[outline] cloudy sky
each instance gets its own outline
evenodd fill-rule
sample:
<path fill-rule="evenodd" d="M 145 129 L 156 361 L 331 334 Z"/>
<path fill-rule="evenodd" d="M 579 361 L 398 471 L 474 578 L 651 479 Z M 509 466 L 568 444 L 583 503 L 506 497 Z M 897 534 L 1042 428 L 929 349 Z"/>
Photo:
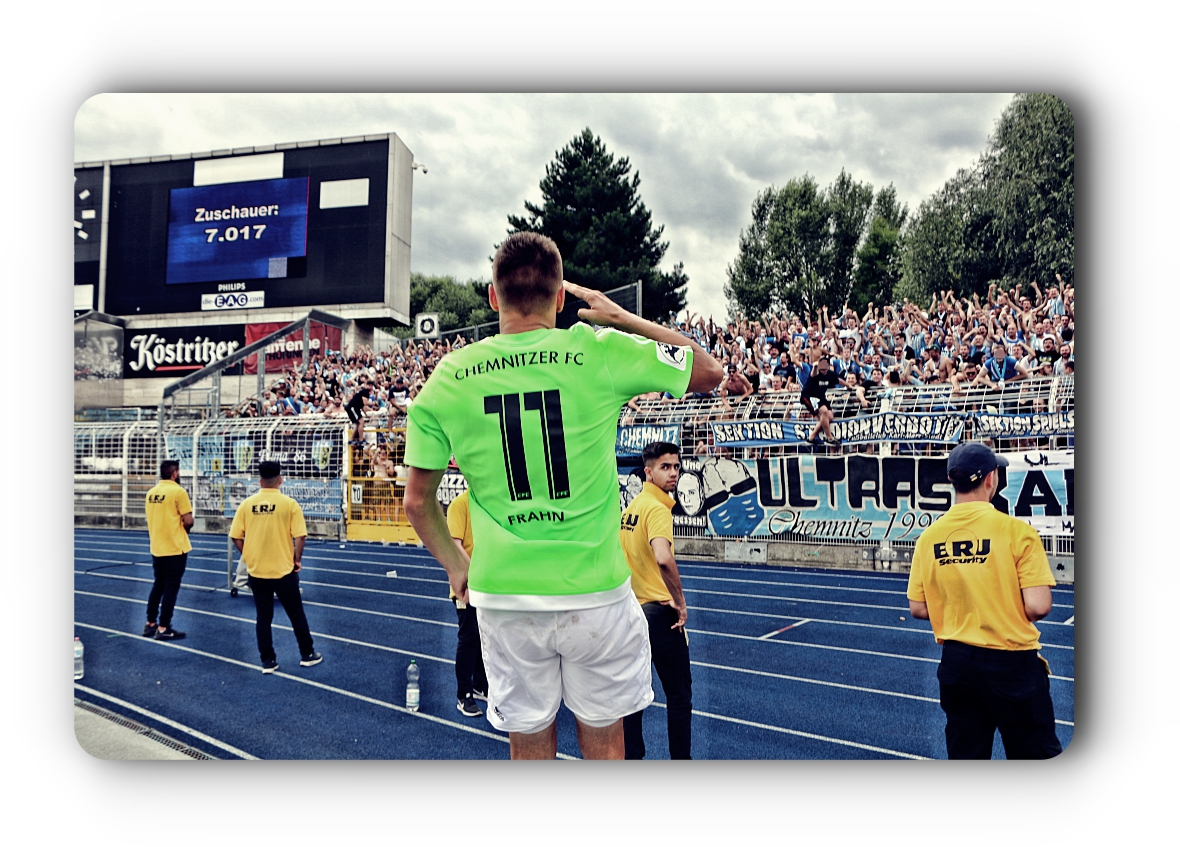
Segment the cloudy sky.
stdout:
<path fill-rule="evenodd" d="M 892 183 L 912 213 L 959 168 L 969 166 L 983 150 L 1011 94 L 384 94 L 101 94 L 84 102 L 75 120 L 75 162 L 178 153 L 387 132 L 397 133 L 429 173 L 414 176 L 412 271 L 460 278 L 490 278 L 489 254 L 507 230 L 507 215 L 524 213 L 524 200 L 540 202 L 539 182 L 556 152 L 584 128 L 590 127 L 617 157 L 627 157 L 641 178 L 640 193 L 668 244 L 664 268 L 683 260 L 689 279 L 689 308 L 720 317 L 727 311 L 722 289 L 755 195 L 762 189 L 809 173 L 824 187 L 843 170 L 876 188 Z"/>

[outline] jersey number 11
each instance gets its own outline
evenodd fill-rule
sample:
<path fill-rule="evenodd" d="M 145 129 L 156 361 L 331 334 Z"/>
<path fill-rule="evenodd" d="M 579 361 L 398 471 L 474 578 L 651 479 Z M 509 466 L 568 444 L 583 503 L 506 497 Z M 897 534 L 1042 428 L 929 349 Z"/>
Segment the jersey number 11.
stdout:
<path fill-rule="evenodd" d="M 570 497 L 570 490 L 560 395 L 560 390 L 549 390 L 523 393 L 524 411 L 538 411 L 541 440 L 544 452 L 549 498 L 553 500 Z M 498 415 L 510 497 L 513 501 L 533 499 L 527 470 L 520 394 L 485 395 L 484 402 L 485 414 Z"/>

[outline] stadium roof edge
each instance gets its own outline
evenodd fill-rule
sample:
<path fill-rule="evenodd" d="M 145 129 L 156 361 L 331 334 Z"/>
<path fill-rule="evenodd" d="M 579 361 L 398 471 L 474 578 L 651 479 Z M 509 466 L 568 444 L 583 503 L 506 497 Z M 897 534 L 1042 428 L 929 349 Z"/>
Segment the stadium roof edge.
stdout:
<path fill-rule="evenodd" d="M 101 167 L 107 164 L 120 165 L 221 157 L 254 153 L 271 152 L 311 147 L 358 143 L 385 140 L 395 137 L 396 133 L 384 133 L 292 142 L 287 142 L 236 148 L 225 148 L 211 151 L 195 152 L 180 154 L 168 154 L 107 160 L 94 160 L 74 163 L 75 168 Z"/>
<path fill-rule="evenodd" d="M 81 321 L 92 320 L 121 327 L 126 327 L 127 321 L 119 317 L 94 310 L 90 310 L 74 318 L 75 324 Z"/>

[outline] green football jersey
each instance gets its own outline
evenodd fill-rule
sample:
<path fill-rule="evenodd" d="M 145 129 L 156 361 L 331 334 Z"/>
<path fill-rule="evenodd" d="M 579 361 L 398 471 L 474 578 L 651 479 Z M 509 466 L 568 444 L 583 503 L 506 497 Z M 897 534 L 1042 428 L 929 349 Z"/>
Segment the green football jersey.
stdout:
<path fill-rule="evenodd" d="M 498 336 L 455 350 L 442 359 L 408 411 L 405 463 L 421 469 L 444 469 L 453 455 L 467 481 L 474 546 L 468 583 L 472 605 L 485 608 L 555 610 L 595 607 L 627 596 L 629 571 L 617 537 L 620 512 L 615 447 L 618 415 L 623 404 L 638 394 L 657 390 L 683 396 L 692 370 L 692 348 L 659 343 L 619 331 L 578 324 L 567 330 L 547 329 Z"/>

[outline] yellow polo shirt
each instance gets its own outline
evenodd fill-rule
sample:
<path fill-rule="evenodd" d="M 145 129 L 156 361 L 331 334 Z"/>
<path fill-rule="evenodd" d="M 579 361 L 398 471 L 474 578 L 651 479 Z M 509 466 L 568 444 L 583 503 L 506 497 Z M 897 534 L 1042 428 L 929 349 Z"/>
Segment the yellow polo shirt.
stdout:
<path fill-rule="evenodd" d="M 922 533 L 915 545 L 907 591 L 908 599 L 927 603 L 933 632 L 938 643 L 948 640 L 999 650 L 1040 650 L 1039 632 L 1024 613 L 1022 588 L 1057 585 L 1040 538 L 1032 527 L 995 509 L 989 502 L 957 503 Z"/>
<path fill-rule="evenodd" d="M 447 510 L 447 521 L 448 529 L 452 538 L 460 540 L 469 557 L 473 550 L 473 539 L 468 500 L 468 493 L 465 491 L 452 501 Z"/>
<path fill-rule="evenodd" d="M 301 508 L 296 501 L 274 488 L 262 488 L 241 503 L 235 513 L 229 535 L 234 539 L 244 539 L 242 557 L 247 563 L 248 574 L 257 578 L 278 579 L 292 572 L 294 568 L 293 538 L 307 536 L 307 529 Z"/>
<path fill-rule="evenodd" d="M 180 517 L 193 511 L 188 493 L 173 480 L 162 480 L 148 491 L 145 498 L 145 512 L 150 541 L 150 554 L 158 557 L 179 555 L 190 551 L 193 547 Z"/>
<path fill-rule="evenodd" d="M 620 542 L 632 574 L 631 587 L 639 603 L 671 601 L 672 597 L 662 577 L 651 544 L 652 538 L 664 538 L 673 544 L 671 507 L 676 503 L 672 497 L 650 482 L 645 482 L 642 491 L 631 503 L 621 517 L 620 532 Z"/>
<path fill-rule="evenodd" d="M 470 558 L 473 550 L 473 537 L 470 516 L 468 491 L 464 492 L 455 498 L 448 507 L 446 515 L 449 533 L 455 540 L 460 540 L 465 551 Z M 449 590 L 451 600 L 455 598 L 454 590 Z"/>

